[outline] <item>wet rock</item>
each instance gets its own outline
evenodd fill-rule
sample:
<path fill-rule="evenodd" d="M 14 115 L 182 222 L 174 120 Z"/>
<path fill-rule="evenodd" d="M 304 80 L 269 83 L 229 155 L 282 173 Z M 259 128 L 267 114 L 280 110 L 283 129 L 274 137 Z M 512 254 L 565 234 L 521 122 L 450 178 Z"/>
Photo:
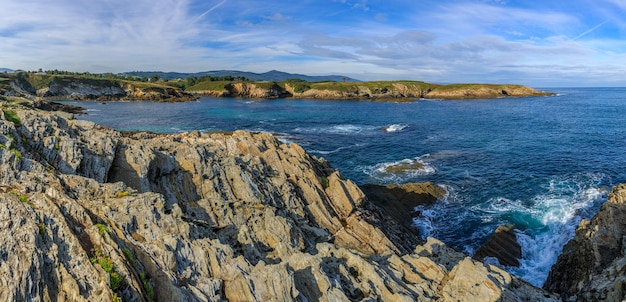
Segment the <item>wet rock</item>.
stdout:
<path fill-rule="evenodd" d="M 481 262 L 486 257 L 493 257 L 497 259 L 501 265 L 517 267 L 520 265 L 519 260 L 522 256 L 521 246 L 517 240 L 514 227 L 513 225 L 502 225 L 497 227 L 493 234 L 487 239 L 486 243 L 477 250 L 473 257 Z"/>

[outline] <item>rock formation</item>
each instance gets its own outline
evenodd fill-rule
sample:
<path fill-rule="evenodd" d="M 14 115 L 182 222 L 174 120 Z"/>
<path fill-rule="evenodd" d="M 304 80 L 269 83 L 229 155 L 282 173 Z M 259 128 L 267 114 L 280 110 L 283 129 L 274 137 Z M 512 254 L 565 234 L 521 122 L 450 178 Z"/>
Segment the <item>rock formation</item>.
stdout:
<path fill-rule="evenodd" d="M 393 229 L 399 227 L 371 203 L 354 183 L 344 179 L 324 161 L 311 156 L 295 144 L 285 145 L 269 134 L 237 131 L 233 133 L 192 133 L 169 135 L 142 133 L 125 134 L 88 122 L 73 119 L 71 115 L 4 106 L 0 123 L 0 231 L 0 300 L 39 301 L 186 301 L 358 301 L 366 300 L 401 301 L 557 301 L 556 297 L 536 288 L 498 268 L 475 261 L 431 238 L 424 243 L 410 247 L 391 240 L 381 228 Z"/>
<path fill-rule="evenodd" d="M 552 269 L 544 286 L 545 289 L 558 293 L 569 301 L 623 301 L 626 297 L 626 185 L 622 184 L 614 188 L 608 198 L 599 211 L 590 221 L 583 220 L 576 231 L 575 237 L 563 247 L 563 252 Z"/>
<path fill-rule="evenodd" d="M 519 260 L 522 256 L 521 246 L 517 240 L 513 225 L 502 225 L 497 227 L 493 234 L 487 239 L 486 243 L 477 250 L 474 255 L 474 258 L 480 261 L 487 257 L 492 257 L 497 259 L 501 265 L 519 267 Z"/>
<path fill-rule="evenodd" d="M 26 75 L 16 75 L 11 81 L 9 91 L 5 91 L 4 94 L 26 97 L 32 99 L 36 97 L 43 98 L 59 98 L 77 100 L 89 100 L 108 101 L 131 100 L 147 100 L 169 102 L 175 102 L 195 100 L 197 97 L 193 95 L 169 86 L 147 83 L 72 76 L 45 76 L 45 78 L 35 80 L 31 79 Z M 33 86 L 32 82 L 37 82 L 37 85 Z"/>
<path fill-rule="evenodd" d="M 398 81 L 394 82 L 339 83 L 315 83 L 300 89 L 296 89 L 293 83 L 259 82 L 254 83 L 242 82 L 226 83 L 218 89 L 210 90 L 195 90 L 190 92 L 200 95 L 218 97 L 240 97 L 263 98 L 292 97 L 310 99 L 326 99 L 337 100 L 350 99 L 373 100 L 389 100 L 393 101 L 402 100 L 409 100 L 421 98 L 438 99 L 467 99 L 513 97 L 540 96 L 555 95 L 520 85 L 489 85 L 485 84 L 449 85 L 445 86 L 413 81 Z"/>

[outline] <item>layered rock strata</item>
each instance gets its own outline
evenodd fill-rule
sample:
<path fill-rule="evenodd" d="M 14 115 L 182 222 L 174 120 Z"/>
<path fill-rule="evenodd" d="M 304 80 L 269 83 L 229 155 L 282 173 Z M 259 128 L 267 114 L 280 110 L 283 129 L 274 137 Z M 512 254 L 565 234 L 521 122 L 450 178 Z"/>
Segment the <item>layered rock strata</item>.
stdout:
<path fill-rule="evenodd" d="M 3 108 L 4 113 L 0 122 L 0 231 L 0 300 L 41 301 L 110 301 L 120 298 L 124 301 L 335 301 L 523 301 L 556 300 L 554 296 L 532 286 L 497 267 L 483 264 L 454 251 L 435 239 L 411 247 L 391 240 L 381 228 L 397 228 L 396 224 L 383 216 L 354 183 L 344 179 L 323 160 L 311 156 L 296 144 L 284 145 L 270 134 L 241 132 L 208 134 L 197 132 L 173 135 L 138 133 L 128 135 L 88 122 L 72 119 L 71 115 L 16 108 Z"/>

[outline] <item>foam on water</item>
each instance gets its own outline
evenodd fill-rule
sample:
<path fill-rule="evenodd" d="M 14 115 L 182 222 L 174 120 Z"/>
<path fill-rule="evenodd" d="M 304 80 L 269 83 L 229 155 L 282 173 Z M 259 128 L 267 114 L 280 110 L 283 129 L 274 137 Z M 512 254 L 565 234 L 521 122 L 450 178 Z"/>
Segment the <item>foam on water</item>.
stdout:
<path fill-rule="evenodd" d="M 347 124 L 342 124 L 338 125 L 319 127 L 311 127 L 307 128 L 299 127 L 292 130 L 297 133 L 321 133 L 345 135 L 362 133 L 375 130 L 378 127 L 372 126 L 361 125 Z"/>
<path fill-rule="evenodd" d="M 393 162 L 385 162 L 369 166 L 362 167 L 362 171 L 375 180 L 384 183 L 388 183 L 392 182 L 399 183 L 404 183 L 406 179 L 428 175 L 436 173 L 436 168 L 424 160 L 430 155 L 426 154 L 419 157 L 400 160 Z M 399 167 L 396 169 L 393 167 Z"/>
<path fill-rule="evenodd" d="M 553 181 L 549 193 L 534 197 L 535 205 L 529 211 L 533 218 L 541 222 L 541 228 L 530 228 L 517 232 L 517 236 L 522 248 L 523 257 L 520 262 L 520 268 L 511 268 L 512 273 L 521 277 L 535 286 L 542 286 L 546 279 L 551 267 L 556 261 L 564 245 L 575 235 L 575 231 L 582 218 L 589 219 L 598 207 L 607 197 L 607 191 L 596 187 L 591 178 L 589 183 L 568 184 L 564 180 Z"/>
<path fill-rule="evenodd" d="M 393 125 L 389 125 L 382 128 L 383 131 L 388 132 L 398 132 L 403 130 L 409 127 L 408 125 L 404 124 L 391 124 Z"/>
<path fill-rule="evenodd" d="M 542 287 L 552 266 L 556 261 L 564 245 L 574 236 L 576 228 L 583 218 L 589 219 L 607 196 L 607 191 L 598 187 L 605 176 L 601 174 L 583 174 L 566 177 L 553 177 L 545 182 L 542 192 L 527 200 L 511 199 L 504 197 L 494 197 L 485 202 L 478 202 L 471 206 L 466 206 L 472 200 L 467 200 L 467 196 L 458 193 L 459 188 L 444 186 L 448 193 L 445 199 L 429 206 L 419 206 L 415 208 L 418 215 L 413 222 L 419 229 L 423 237 L 431 236 L 448 243 L 457 243 L 455 247 L 471 256 L 485 239 L 490 236 L 497 226 L 504 224 L 515 224 L 517 237 L 522 249 L 522 257 L 519 268 L 508 267 L 508 271 L 536 286 Z M 472 229 L 466 229 L 472 224 Z"/>

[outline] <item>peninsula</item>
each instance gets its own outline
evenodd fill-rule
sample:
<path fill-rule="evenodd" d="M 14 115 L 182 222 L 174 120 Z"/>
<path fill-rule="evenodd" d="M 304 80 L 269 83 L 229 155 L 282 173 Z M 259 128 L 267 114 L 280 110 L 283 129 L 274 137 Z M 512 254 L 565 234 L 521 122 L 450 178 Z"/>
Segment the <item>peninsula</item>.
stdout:
<path fill-rule="evenodd" d="M 442 85 L 416 81 L 392 81 L 346 82 L 340 81 L 310 82 L 299 79 L 291 79 L 283 81 L 251 81 L 244 77 L 218 76 L 191 77 L 184 79 L 164 80 L 155 75 L 151 78 L 108 74 L 82 74 L 62 72 L 52 73 L 15 72 L 0 74 L 0 95 L 30 98 L 41 97 L 49 99 L 63 99 L 109 101 L 120 100 L 145 100 L 173 102 L 194 100 L 200 96 L 256 98 L 270 98 L 343 99 L 387 101 L 398 101 L 420 99 L 471 99 L 538 96 L 547 96 L 553 94 L 520 85 L 506 84 L 460 84 Z"/>

